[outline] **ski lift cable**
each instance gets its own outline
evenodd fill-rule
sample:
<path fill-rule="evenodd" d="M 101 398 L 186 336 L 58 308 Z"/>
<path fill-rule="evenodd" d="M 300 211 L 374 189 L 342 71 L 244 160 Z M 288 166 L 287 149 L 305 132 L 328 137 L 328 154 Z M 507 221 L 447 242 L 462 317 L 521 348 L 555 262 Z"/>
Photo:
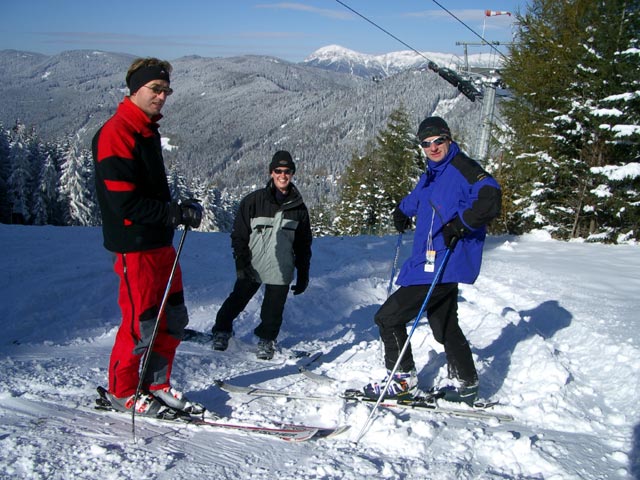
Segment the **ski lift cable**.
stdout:
<path fill-rule="evenodd" d="M 447 68 L 440 68 L 437 64 L 422 53 L 368 18 L 351 7 L 341 0 L 335 0 L 340 4 L 355 14 L 396 40 L 426 60 L 427 60 L 427 68 L 437 73 L 446 81 L 458 89 L 466 97 L 473 102 L 477 97 L 481 95 L 473 85 L 467 80 L 462 78 L 456 73 Z"/>
<path fill-rule="evenodd" d="M 422 53 L 405 42 L 393 34 L 371 20 L 340 0 L 335 1 L 340 4 L 349 10 L 363 19 L 388 35 L 431 63 L 436 63 L 427 57 Z"/>
<path fill-rule="evenodd" d="M 470 31 L 479 38 L 491 48 L 506 60 L 508 58 L 501 52 L 490 42 L 486 40 L 483 36 L 479 34 L 470 27 L 464 22 L 443 6 L 436 0 L 432 1 L 459 22 Z"/>

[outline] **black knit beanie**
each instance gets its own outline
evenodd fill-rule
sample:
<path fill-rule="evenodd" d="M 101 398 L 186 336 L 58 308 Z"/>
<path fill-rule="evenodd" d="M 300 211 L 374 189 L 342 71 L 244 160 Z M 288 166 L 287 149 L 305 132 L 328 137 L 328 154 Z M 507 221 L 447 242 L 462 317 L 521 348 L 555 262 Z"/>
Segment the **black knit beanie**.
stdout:
<path fill-rule="evenodd" d="M 289 152 L 284 150 L 280 150 L 275 153 L 272 158 L 271 162 L 269 166 L 269 172 L 271 173 L 274 169 L 279 167 L 288 168 L 294 172 L 295 172 L 295 164 Z"/>
<path fill-rule="evenodd" d="M 425 118 L 420 124 L 418 129 L 417 136 L 420 141 L 424 140 L 426 138 L 436 136 L 445 136 L 450 139 L 452 138 L 450 129 L 445 120 L 440 117 L 433 116 Z"/>

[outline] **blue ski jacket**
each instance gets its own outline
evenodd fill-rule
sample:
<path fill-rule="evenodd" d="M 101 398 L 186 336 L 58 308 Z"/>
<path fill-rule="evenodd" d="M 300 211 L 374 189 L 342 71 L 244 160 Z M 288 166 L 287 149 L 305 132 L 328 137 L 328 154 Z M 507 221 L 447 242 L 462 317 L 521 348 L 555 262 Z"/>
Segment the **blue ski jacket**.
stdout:
<path fill-rule="evenodd" d="M 409 217 L 416 217 L 416 227 L 411 257 L 403 264 L 396 283 L 401 286 L 431 284 L 443 260 L 446 250 L 442 229 L 446 224 L 459 217 L 468 232 L 458 242 L 451 254 L 440 281 L 442 283 L 474 283 L 480 271 L 483 247 L 486 234 L 486 225 L 501 212 L 501 191 L 498 182 L 474 160 L 462 153 L 456 143 L 452 142 L 447 156 L 439 162 L 428 160 L 427 172 L 421 176 L 417 185 L 399 204 L 400 210 Z M 436 251 L 434 268 L 425 271 L 427 249 Z"/>

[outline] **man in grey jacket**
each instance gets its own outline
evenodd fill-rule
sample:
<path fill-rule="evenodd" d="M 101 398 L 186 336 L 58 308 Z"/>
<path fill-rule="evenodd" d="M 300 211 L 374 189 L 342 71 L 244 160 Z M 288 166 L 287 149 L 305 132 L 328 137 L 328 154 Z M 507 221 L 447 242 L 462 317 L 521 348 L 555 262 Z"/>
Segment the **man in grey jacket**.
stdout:
<path fill-rule="evenodd" d="M 265 188 L 252 192 L 241 201 L 235 220 L 231 237 L 237 277 L 233 290 L 218 312 L 213 330 L 213 346 L 215 350 L 225 351 L 232 333 L 232 324 L 264 282 L 265 292 L 260 315 L 261 321 L 254 331 L 258 339 L 257 358 L 267 360 L 273 358 L 276 340 L 282 323 L 282 316 L 290 284 L 294 279 L 294 269 L 297 273 L 296 284 L 290 288 L 295 295 L 303 293 L 308 286 L 312 237 L 308 211 L 300 193 L 291 180 L 295 172 L 295 165 L 289 151 L 277 151 L 269 164 L 270 179 Z"/>

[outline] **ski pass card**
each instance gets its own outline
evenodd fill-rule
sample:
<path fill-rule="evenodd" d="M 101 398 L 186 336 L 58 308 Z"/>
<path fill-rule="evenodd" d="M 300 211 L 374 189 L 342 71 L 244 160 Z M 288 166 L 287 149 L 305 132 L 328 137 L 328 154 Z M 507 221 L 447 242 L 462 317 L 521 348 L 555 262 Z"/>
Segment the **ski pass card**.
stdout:
<path fill-rule="evenodd" d="M 426 253 L 426 259 L 424 269 L 425 272 L 434 272 L 435 268 L 435 264 L 436 252 L 435 250 L 427 250 Z"/>

